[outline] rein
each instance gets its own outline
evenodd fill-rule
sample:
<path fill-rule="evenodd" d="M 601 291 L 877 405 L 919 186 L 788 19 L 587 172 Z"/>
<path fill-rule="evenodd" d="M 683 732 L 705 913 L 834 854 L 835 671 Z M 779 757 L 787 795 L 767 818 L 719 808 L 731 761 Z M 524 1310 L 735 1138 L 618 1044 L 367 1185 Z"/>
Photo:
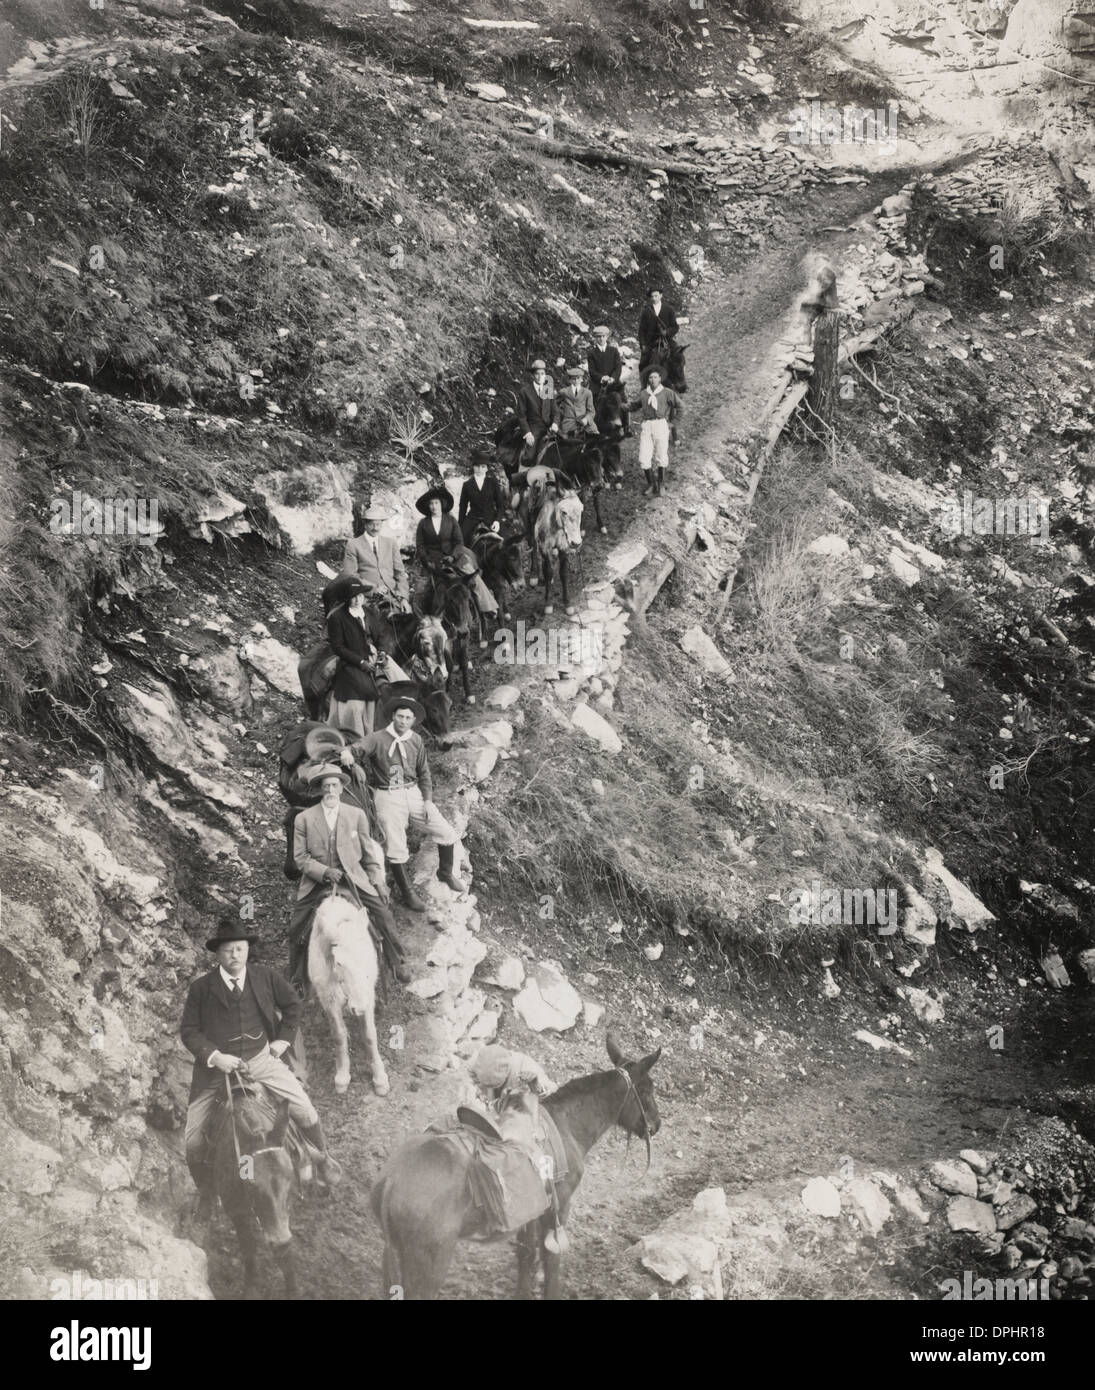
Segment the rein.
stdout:
<path fill-rule="evenodd" d="M 617 1066 L 613 1069 L 624 1077 L 626 1084 L 625 1094 L 614 1123 L 618 1125 L 624 1108 L 629 1100 L 633 1095 L 643 1123 L 643 1137 L 646 1148 L 647 1160 L 645 1172 L 649 1170 L 651 1159 L 650 1124 L 640 1096 L 631 1076 L 624 1067 Z"/>

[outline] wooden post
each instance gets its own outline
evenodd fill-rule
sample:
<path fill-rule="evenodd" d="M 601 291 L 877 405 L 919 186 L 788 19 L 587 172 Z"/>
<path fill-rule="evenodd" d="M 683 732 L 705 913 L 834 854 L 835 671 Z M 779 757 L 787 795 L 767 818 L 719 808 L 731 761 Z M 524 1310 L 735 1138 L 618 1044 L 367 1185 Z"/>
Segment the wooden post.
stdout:
<path fill-rule="evenodd" d="M 802 306 L 812 330 L 813 370 L 807 394 L 807 403 L 831 437 L 835 422 L 839 392 L 839 375 L 840 323 L 837 305 L 836 276 L 831 267 L 825 265 L 819 272 Z"/>

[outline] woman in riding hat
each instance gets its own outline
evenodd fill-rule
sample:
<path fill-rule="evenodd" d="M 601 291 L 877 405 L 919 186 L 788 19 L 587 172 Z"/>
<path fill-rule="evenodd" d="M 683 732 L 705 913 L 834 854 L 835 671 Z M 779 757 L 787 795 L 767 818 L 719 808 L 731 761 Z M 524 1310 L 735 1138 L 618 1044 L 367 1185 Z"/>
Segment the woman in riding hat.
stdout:
<path fill-rule="evenodd" d="M 477 527 L 481 524 L 493 532 L 498 533 L 506 510 L 501 489 L 496 478 L 488 470 L 493 457 L 492 451 L 484 446 L 478 446 L 473 450 L 471 463 L 472 471 L 470 477 L 466 479 L 461 490 L 458 517 L 465 545 L 471 548 Z"/>
<path fill-rule="evenodd" d="M 426 572 L 424 584 L 416 596 L 419 612 L 425 612 L 430 604 L 435 583 L 442 573 L 447 561 L 451 561 L 456 573 L 470 581 L 473 596 L 481 614 L 496 614 L 497 603 L 480 576 L 474 553 L 465 547 L 460 529 L 452 516 L 453 498 L 447 487 L 442 485 L 431 489 L 418 498 L 415 505 L 423 517 L 416 530 L 416 559 Z"/>
<path fill-rule="evenodd" d="M 365 605 L 367 586 L 359 579 L 350 576 L 344 581 L 345 605 L 334 608 L 327 621 L 327 638 L 333 652 L 338 658 L 328 722 L 332 727 L 352 729 L 362 738 L 372 731 L 378 689 L 375 678 L 379 634 L 376 617 Z"/>

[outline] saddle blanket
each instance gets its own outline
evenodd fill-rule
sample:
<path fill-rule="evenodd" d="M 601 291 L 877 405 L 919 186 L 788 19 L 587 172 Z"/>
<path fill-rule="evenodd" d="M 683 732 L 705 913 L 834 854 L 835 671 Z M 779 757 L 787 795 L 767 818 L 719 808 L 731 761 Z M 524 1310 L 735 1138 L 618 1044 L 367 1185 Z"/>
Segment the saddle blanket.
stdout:
<path fill-rule="evenodd" d="M 486 1235 L 491 1236 L 513 1233 L 548 1210 L 552 1203 L 550 1178 L 556 1181 L 565 1176 L 567 1169 L 564 1144 L 549 1114 L 541 1107 L 540 1118 L 545 1137 L 544 1149 L 536 1150 L 511 1140 L 502 1140 L 463 1123 L 455 1115 L 433 1122 L 428 1131 L 443 1137 L 470 1158 L 469 1184 L 472 1201 L 482 1216 Z"/>

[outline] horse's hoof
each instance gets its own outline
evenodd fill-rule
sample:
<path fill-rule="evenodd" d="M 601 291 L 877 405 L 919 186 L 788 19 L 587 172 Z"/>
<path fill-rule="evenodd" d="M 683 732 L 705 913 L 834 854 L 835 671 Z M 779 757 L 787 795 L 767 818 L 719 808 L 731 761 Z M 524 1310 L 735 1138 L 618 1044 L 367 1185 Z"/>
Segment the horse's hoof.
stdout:
<path fill-rule="evenodd" d="M 480 650 L 487 650 L 489 643 L 485 640 L 481 640 L 479 643 Z"/>
<path fill-rule="evenodd" d="M 476 697 L 473 693 L 467 697 L 467 704 L 476 704 Z"/>
<path fill-rule="evenodd" d="M 375 1094 L 379 1097 L 383 1097 L 388 1095 L 391 1089 L 388 1081 L 386 1079 L 382 1080 L 377 1080 L 373 1082 L 373 1087 Z"/>
<path fill-rule="evenodd" d="M 608 530 L 607 526 L 602 525 L 599 529 L 600 530 L 600 534 L 604 535 L 608 535 Z"/>
<path fill-rule="evenodd" d="M 349 1078 L 341 1082 L 336 1080 L 334 1089 L 337 1095 L 341 1096 L 347 1093 L 349 1085 Z"/>
<path fill-rule="evenodd" d="M 574 605 L 568 605 L 566 609 L 566 613 L 568 616 L 572 616 L 576 614 L 577 610 Z"/>
<path fill-rule="evenodd" d="M 511 612 L 507 611 L 503 614 L 503 621 L 508 622 L 512 621 L 512 616 Z"/>
<path fill-rule="evenodd" d="M 553 605 L 547 604 L 544 608 L 544 615 L 547 616 L 552 614 L 554 610 Z"/>

